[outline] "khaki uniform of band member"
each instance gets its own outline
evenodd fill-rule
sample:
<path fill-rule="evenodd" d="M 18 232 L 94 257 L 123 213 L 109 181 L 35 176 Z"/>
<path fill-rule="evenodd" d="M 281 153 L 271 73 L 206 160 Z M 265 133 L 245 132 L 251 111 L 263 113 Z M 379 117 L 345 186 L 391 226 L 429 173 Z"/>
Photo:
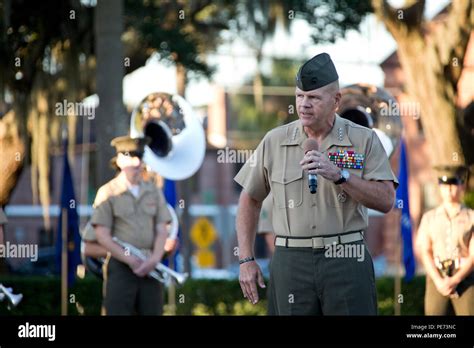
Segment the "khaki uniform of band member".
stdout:
<path fill-rule="evenodd" d="M 375 283 L 372 260 L 366 246 L 364 262 L 360 262 L 355 258 L 324 258 L 325 248 L 304 248 L 279 246 L 279 241 L 288 242 L 317 236 L 328 237 L 336 235 L 348 234 L 348 238 L 341 236 L 341 242 L 352 242 L 363 245 L 362 233 L 368 226 L 367 208 L 355 201 L 343 191 L 342 187 L 319 176 L 317 194 L 310 194 L 308 187 L 308 180 L 299 163 L 304 156 L 303 142 L 308 138 L 299 119 L 291 123 L 274 129 L 267 134 L 257 148 L 251 159 L 243 167 L 235 179 L 252 198 L 262 202 L 271 190 L 273 197 L 273 214 L 272 225 L 277 238 L 275 253 L 272 260 L 270 284 L 273 293 L 276 312 L 271 314 L 287 315 L 292 314 L 334 314 L 339 315 L 376 314 L 377 310 Z M 360 157 L 364 157 L 362 169 L 349 168 L 350 174 L 366 180 L 388 180 L 399 184 L 392 171 L 384 149 L 375 132 L 336 115 L 332 130 L 324 140 L 319 151 L 327 155 L 339 151 L 352 151 Z M 331 245 L 336 239 L 324 239 L 322 243 Z"/>
<path fill-rule="evenodd" d="M 167 208 L 165 199 L 162 193 L 153 183 L 141 181 L 139 195 L 135 197 L 122 181 L 115 178 L 99 189 L 94 204 L 95 209 L 91 221 L 92 225 L 100 225 L 111 228 L 111 235 L 140 249 L 146 254 L 151 254 L 154 246 L 157 224 L 171 222 L 171 216 Z M 132 315 L 136 311 L 142 315 L 158 315 L 162 314 L 163 301 L 162 296 L 162 285 L 156 280 L 149 277 L 139 277 L 135 275 L 129 266 L 109 256 L 106 261 L 104 274 L 105 290 L 104 304 L 107 315 Z"/>
<path fill-rule="evenodd" d="M 461 205 L 460 211 L 451 219 L 442 205 L 429 211 L 423 215 L 418 232 L 418 238 L 431 240 L 434 259 L 445 260 L 449 259 L 460 260 L 468 255 L 468 247 L 474 231 L 474 210 Z M 441 295 L 436 288 L 431 278 L 427 276 L 426 282 L 425 301 L 425 314 L 430 315 L 447 315 L 451 313 L 451 305 L 457 315 L 474 315 L 474 271 L 458 284 L 456 291 L 459 296 L 451 298 Z"/>

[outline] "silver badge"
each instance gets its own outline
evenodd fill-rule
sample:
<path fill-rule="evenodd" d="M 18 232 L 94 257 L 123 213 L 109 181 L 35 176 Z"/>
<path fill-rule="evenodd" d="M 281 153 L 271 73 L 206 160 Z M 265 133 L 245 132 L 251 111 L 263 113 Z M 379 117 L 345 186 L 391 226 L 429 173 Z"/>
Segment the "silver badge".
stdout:
<path fill-rule="evenodd" d="M 342 141 L 343 139 L 343 132 L 342 128 L 338 128 L 338 137 L 339 141 Z"/>
<path fill-rule="evenodd" d="M 293 134 L 292 137 L 292 141 L 295 141 L 297 135 L 298 129 L 299 128 L 294 128 Z"/>
<path fill-rule="evenodd" d="M 340 192 L 337 196 L 338 201 L 342 203 L 344 203 L 346 201 L 347 197 L 348 196 L 344 193 L 346 192 Z"/>

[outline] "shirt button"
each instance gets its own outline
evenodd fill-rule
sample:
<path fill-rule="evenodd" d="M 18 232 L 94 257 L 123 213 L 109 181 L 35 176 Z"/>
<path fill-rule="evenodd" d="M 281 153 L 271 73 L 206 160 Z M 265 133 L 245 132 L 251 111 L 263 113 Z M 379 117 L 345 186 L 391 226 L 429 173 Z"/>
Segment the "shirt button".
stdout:
<path fill-rule="evenodd" d="M 313 202 L 312 205 L 313 207 L 316 206 L 316 203 Z"/>
<path fill-rule="evenodd" d="M 317 227 L 314 225 L 312 225 L 311 228 L 314 229 Z"/>

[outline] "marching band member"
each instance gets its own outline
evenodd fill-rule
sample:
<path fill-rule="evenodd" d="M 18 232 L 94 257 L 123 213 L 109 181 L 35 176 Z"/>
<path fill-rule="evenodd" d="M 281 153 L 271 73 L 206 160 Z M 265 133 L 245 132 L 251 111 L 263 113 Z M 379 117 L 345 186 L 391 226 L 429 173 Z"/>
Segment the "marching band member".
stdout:
<path fill-rule="evenodd" d="M 171 216 L 167 208 L 163 194 L 154 184 L 142 180 L 142 158 L 144 151 L 144 146 L 149 142 L 148 138 L 139 138 L 133 139 L 126 135 L 112 140 L 111 145 L 115 147 L 117 152 L 116 164 L 120 171 L 118 175 L 99 189 L 94 204 L 95 209 L 91 221 L 94 228 L 98 243 L 109 252 L 105 263 L 104 280 L 105 295 L 104 300 L 105 311 L 107 315 L 161 315 L 163 310 L 162 284 L 154 279 L 146 277 L 162 259 L 164 252 L 164 247 L 167 236 L 166 224 L 171 221 Z M 139 260 L 113 241 L 112 236 L 136 247 L 149 256 L 145 261 Z"/>

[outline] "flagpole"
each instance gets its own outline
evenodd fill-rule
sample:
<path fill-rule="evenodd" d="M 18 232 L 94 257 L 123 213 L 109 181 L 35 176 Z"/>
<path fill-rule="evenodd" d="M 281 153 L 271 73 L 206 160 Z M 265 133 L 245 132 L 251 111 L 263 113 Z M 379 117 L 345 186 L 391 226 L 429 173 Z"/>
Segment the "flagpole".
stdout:
<path fill-rule="evenodd" d="M 397 233 L 397 244 L 399 247 L 399 249 L 397 253 L 396 265 L 396 269 L 394 289 L 394 312 L 395 316 L 400 316 L 401 314 L 401 308 L 399 300 L 399 296 L 401 293 L 401 264 L 402 260 L 401 255 L 403 251 L 402 245 L 401 241 L 402 243 L 401 233 Z M 396 215 L 400 215 L 399 222 L 400 220 L 400 228 L 401 226 L 401 217 L 402 213 Z"/>
<path fill-rule="evenodd" d="M 61 315 L 66 317 L 68 313 L 67 306 L 68 284 L 68 262 L 67 243 L 68 217 L 67 213 L 68 213 L 66 208 L 62 208 L 62 225 L 61 234 L 62 238 L 61 253 Z"/>

